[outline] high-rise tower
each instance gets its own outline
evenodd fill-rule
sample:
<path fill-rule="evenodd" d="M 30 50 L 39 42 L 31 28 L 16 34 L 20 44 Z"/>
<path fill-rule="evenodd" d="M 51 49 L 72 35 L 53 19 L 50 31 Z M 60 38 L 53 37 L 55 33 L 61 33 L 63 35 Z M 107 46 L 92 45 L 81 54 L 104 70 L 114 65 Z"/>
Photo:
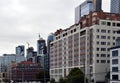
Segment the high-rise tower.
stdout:
<path fill-rule="evenodd" d="M 111 0 L 111 11 L 110 9 L 111 13 L 120 13 L 120 0 Z"/>
<path fill-rule="evenodd" d="M 38 56 L 40 54 L 46 54 L 47 53 L 46 44 L 45 40 L 41 37 L 40 36 L 39 34 L 39 40 L 37 40 L 37 52 Z"/>
<path fill-rule="evenodd" d="M 25 46 L 23 45 L 19 45 L 21 46 L 17 46 L 16 49 L 16 54 L 19 56 L 24 56 L 25 54 Z"/>
<path fill-rule="evenodd" d="M 101 10 L 102 0 L 87 0 L 85 1 L 81 4 L 75 8 L 75 23 L 78 23 L 81 17 L 85 15 L 88 15 L 90 11 L 101 11 L 102 9 Z"/>

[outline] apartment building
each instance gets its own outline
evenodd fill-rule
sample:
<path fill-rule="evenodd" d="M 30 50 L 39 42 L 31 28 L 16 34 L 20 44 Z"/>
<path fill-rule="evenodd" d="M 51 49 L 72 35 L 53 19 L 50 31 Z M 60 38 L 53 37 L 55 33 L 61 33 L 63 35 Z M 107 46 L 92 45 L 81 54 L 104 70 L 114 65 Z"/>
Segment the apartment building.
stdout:
<path fill-rule="evenodd" d="M 110 83 L 119 83 L 120 81 L 120 72 L 119 74 L 120 66 L 120 38 L 119 36 L 116 40 L 116 46 L 112 47 L 110 50 Z M 118 31 L 118 32 L 120 36 L 120 31 Z"/>
<path fill-rule="evenodd" d="M 66 77 L 71 69 L 75 67 L 79 67 L 85 74 L 85 77 L 87 77 L 89 82 L 90 83 L 104 83 L 105 81 L 105 76 L 110 69 L 109 65 L 110 63 L 110 55 L 109 48 L 115 45 L 115 39 L 120 35 L 116 34 L 116 30 L 119 30 L 120 26 L 120 15 L 118 14 L 104 13 L 106 12 L 101 11 L 99 12 L 90 12 L 89 15 L 87 15 L 81 18 L 80 23 L 70 26 L 70 27 L 63 30 L 61 29 L 57 30 L 54 34 L 54 39 L 51 43 L 50 50 L 50 78 L 54 78 L 57 82 L 61 77 Z"/>

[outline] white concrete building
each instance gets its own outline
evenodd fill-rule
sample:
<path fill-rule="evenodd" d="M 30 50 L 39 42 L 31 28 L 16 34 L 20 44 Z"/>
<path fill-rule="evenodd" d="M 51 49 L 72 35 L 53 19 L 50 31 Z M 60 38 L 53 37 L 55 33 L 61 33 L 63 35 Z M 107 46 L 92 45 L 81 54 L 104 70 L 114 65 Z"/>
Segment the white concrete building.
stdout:
<path fill-rule="evenodd" d="M 117 38 L 116 44 L 118 44 L 116 46 L 111 48 L 110 53 L 110 83 L 120 83 L 120 38 Z M 119 33 L 119 35 L 120 35 L 120 34 Z"/>
<path fill-rule="evenodd" d="M 85 75 L 88 79 L 89 83 L 101 83 L 105 82 L 105 76 L 110 69 L 109 56 L 110 55 L 109 48 L 115 45 L 115 40 L 119 35 L 114 32 L 120 29 L 120 15 L 115 14 L 105 13 L 101 11 L 102 12 L 90 12 L 90 14 L 86 16 L 81 18 L 81 20 L 79 24 L 76 24 L 64 30 L 61 29 L 56 31 L 54 35 L 55 35 L 54 40 L 55 41 L 51 42 L 50 55 L 50 77 L 55 79 L 57 81 L 62 77 L 66 77 L 72 68 L 77 67 L 79 67 L 84 73 L 85 71 Z"/>

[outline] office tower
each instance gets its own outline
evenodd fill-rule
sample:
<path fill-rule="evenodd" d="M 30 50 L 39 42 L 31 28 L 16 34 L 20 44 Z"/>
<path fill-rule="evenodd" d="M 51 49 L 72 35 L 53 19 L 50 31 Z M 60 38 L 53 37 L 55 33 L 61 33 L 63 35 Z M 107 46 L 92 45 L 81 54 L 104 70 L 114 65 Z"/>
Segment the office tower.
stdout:
<path fill-rule="evenodd" d="M 44 67 L 45 71 L 47 67 L 46 67 L 45 62 L 45 58 L 47 55 L 47 51 L 46 42 L 42 37 L 41 38 L 39 34 L 39 39 L 37 41 L 37 60 L 40 64 L 41 62 L 42 67 Z"/>
<path fill-rule="evenodd" d="M 37 40 L 37 55 L 46 54 L 47 52 L 46 43 L 44 39 L 40 37 L 40 34 L 39 36 L 39 40 Z"/>
<path fill-rule="evenodd" d="M 93 0 L 94 6 L 94 11 L 101 11 L 102 9 L 102 0 Z"/>
<path fill-rule="evenodd" d="M 63 30 L 57 30 L 54 34 L 54 39 L 50 44 L 50 77 L 55 79 L 57 82 L 62 76 L 63 78 L 67 76 L 72 68 L 77 67 L 81 69 L 84 73 L 89 82 L 87 83 L 101 83 L 105 82 L 105 77 L 108 71 L 110 71 L 110 53 L 109 48 L 113 46 L 115 46 L 115 42 L 116 38 L 120 36 L 120 35 L 116 34 L 116 31 L 119 30 L 120 26 L 120 15 L 118 14 L 104 13 L 106 12 L 101 11 L 99 12 L 91 12 L 87 15 L 81 19 L 79 24 L 75 24 L 68 28 Z"/>
<path fill-rule="evenodd" d="M 21 46 L 17 46 L 16 49 L 16 55 L 19 56 L 24 56 L 25 54 L 25 46 L 23 45 L 19 45 Z"/>
<path fill-rule="evenodd" d="M 120 13 L 120 0 L 111 0 L 111 13 Z"/>
<path fill-rule="evenodd" d="M 81 4 L 77 7 L 75 9 L 75 23 L 78 23 L 82 16 L 87 15 L 88 15 L 90 11 L 101 11 L 102 9 L 101 10 L 102 0 L 87 0 Z"/>
<path fill-rule="evenodd" d="M 37 63 L 37 52 L 33 50 L 35 49 L 33 47 L 29 47 L 27 50 L 27 61 L 30 61 L 34 63 Z"/>
<path fill-rule="evenodd" d="M 50 52 L 50 42 L 54 41 L 53 40 L 54 34 L 52 33 L 50 33 L 47 39 L 47 53 L 44 58 L 44 64 L 45 66 L 47 71 L 49 72 L 50 60 L 49 61 L 50 56 L 49 58 Z"/>

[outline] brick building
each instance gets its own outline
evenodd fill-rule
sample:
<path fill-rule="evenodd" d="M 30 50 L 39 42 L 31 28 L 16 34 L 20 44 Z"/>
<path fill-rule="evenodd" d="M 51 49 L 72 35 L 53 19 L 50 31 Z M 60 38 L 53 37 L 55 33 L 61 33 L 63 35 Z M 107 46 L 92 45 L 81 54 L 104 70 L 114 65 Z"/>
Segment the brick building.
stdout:
<path fill-rule="evenodd" d="M 17 64 L 15 64 L 15 63 L 11 65 L 10 78 L 10 80 L 12 80 L 16 82 L 32 81 L 39 81 L 36 77 L 36 76 L 39 72 L 43 72 L 44 71 L 40 64 L 36 64 L 29 61 L 25 61 L 21 62 Z"/>

